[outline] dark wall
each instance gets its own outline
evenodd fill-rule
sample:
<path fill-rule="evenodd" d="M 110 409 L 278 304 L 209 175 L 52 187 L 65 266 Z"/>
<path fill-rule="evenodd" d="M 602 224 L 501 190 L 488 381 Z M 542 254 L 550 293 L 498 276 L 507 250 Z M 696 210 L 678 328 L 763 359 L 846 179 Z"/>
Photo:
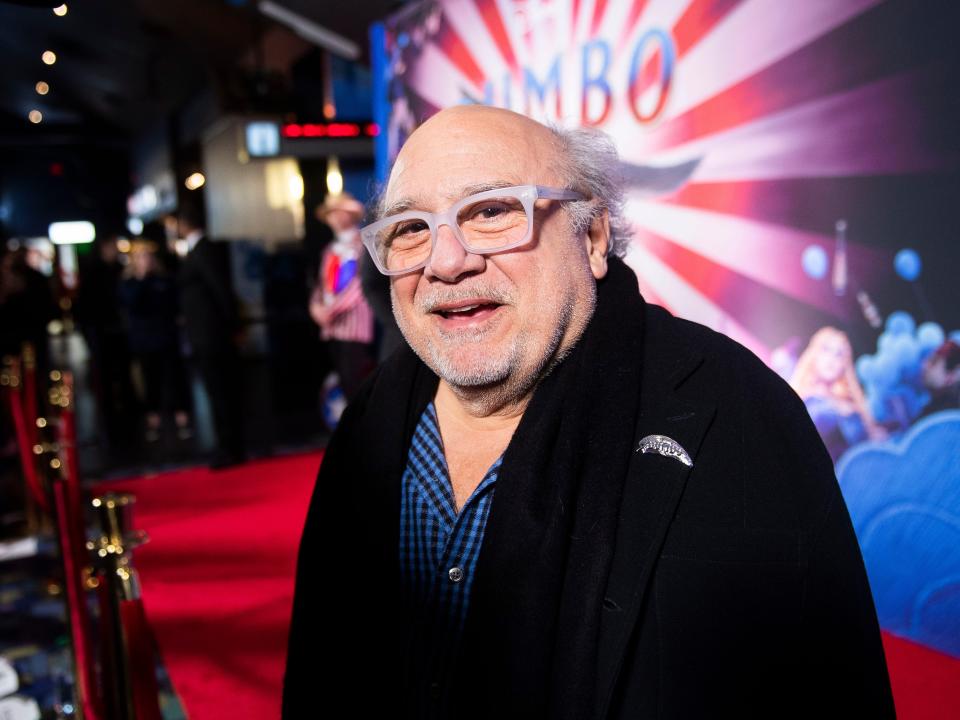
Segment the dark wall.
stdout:
<path fill-rule="evenodd" d="M 17 148 L 3 147 L 3 162 L 0 166 L 0 205 L 2 209 L 3 233 L 9 237 L 46 236 L 49 223 L 66 220 L 88 220 L 94 223 L 100 236 L 123 230 L 126 218 L 126 199 L 129 192 L 129 167 L 126 147 L 119 143 L 79 146 L 29 146 Z"/>

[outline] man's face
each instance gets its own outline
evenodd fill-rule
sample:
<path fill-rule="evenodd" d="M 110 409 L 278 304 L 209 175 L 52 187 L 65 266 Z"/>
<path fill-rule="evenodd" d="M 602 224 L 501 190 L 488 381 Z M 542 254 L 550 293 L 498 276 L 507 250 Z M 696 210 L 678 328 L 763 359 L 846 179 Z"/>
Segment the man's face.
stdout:
<path fill-rule="evenodd" d="M 393 307 L 400 328 L 412 348 L 438 375 L 455 388 L 501 387 L 512 393 L 526 393 L 549 366 L 576 342 L 592 315 L 595 302 L 595 279 L 605 274 L 606 264 L 595 259 L 589 234 L 573 235 L 566 212 L 557 201 L 537 200 L 533 236 L 528 245 L 488 257 L 466 252 L 446 225 L 439 228 L 431 259 L 423 270 L 391 279 Z M 438 212 L 489 184 L 564 186 L 556 171 L 556 158 L 551 133 L 540 125 L 505 111 L 474 107 L 449 110 L 435 117 L 410 138 L 397 159 L 385 199 L 387 208 L 400 201 L 411 201 L 412 208 Z"/>

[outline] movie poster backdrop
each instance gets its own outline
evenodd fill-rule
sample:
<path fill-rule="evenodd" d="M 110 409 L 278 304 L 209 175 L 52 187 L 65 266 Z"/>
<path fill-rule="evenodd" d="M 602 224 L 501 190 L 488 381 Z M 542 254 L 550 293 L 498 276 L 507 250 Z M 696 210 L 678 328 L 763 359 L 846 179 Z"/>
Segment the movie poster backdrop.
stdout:
<path fill-rule="evenodd" d="M 955 10 L 951 3 L 859 0 L 424 0 L 410 4 L 372 30 L 378 123 L 378 175 L 383 179 L 402 142 L 419 123 L 443 107 L 463 103 L 494 104 L 562 125 L 596 127 L 612 135 L 620 151 L 634 238 L 626 257 L 647 300 L 727 334 L 748 347 L 791 383 L 803 398 L 830 452 L 862 547 L 883 628 L 960 659 L 960 241 L 960 121 Z"/>

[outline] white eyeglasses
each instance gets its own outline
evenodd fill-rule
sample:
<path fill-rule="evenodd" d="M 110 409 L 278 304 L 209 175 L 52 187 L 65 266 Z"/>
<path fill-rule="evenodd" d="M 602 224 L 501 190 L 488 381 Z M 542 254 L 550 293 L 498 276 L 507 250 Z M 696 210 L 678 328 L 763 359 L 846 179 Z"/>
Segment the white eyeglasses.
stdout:
<path fill-rule="evenodd" d="M 360 229 L 362 241 L 380 271 L 386 275 L 398 275 L 419 270 L 427 264 L 431 255 L 439 227 L 446 224 L 465 250 L 474 254 L 489 254 L 509 250 L 529 242 L 533 234 L 533 218 L 534 202 L 539 198 L 554 200 L 573 200 L 584 199 L 583 195 L 575 191 L 534 185 L 524 185 L 489 190 L 465 197 L 443 212 L 408 211 L 389 216 Z"/>

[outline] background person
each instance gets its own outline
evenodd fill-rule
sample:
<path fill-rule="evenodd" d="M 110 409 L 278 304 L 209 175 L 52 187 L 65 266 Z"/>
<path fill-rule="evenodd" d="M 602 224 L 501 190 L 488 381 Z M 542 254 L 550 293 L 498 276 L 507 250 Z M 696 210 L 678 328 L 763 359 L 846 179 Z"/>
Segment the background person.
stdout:
<path fill-rule="evenodd" d="M 237 345 L 240 333 L 240 322 L 230 279 L 228 250 L 224 243 L 216 243 L 206 236 L 198 209 L 186 206 L 178 216 L 180 232 L 186 241 L 188 249 L 178 273 L 181 309 L 183 314 L 187 338 L 201 379 L 210 401 L 216 438 L 216 446 L 210 465 L 216 469 L 241 463 L 245 458 L 241 389 L 242 370 Z"/>
<path fill-rule="evenodd" d="M 310 297 L 309 306 L 310 315 L 319 326 L 329 354 L 331 366 L 338 374 L 342 391 L 348 401 L 354 397 L 361 383 L 373 368 L 374 315 L 364 296 L 360 275 L 364 252 L 357 225 L 363 216 L 363 206 L 347 192 L 329 198 L 317 210 L 317 218 L 328 224 L 335 233 L 334 238 L 323 251 L 318 280 Z"/>
<path fill-rule="evenodd" d="M 813 335 L 807 347 L 800 356 L 790 381 L 791 385 L 804 402 L 834 462 L 850 447 L 867 439 L 884 439 L 887 433 L 874 421 L 855 370 L 850 342 L 846 334 L 834 327 L 823 327 Z"/>
<path fill-rule="evenodd" d="M 34 348 L 38 378 L 45 378 L 49 369 L 48 323 L 59 315 L 49 279 L 29 264 L 27 259 L 28 249 L 22 246 L 4 253 L 0 259 L 0 348 L 3 354 L 20 355 L 24 343 L 30 343 Z"/>
<path fill-rule="evenodd" d="M 138 443 L 135 435 L 137 403 L 131 380 L 131 359 L 126 329 L 118 302 L 118 293 L 124 272 L 116 235 L 96 240 L 94 251 L 80 257 L 79 289 L 74 313 L 88 346 L 91 360 L 92 385 L 96 394 L 98 408 L 112 457 L 125 457 Z"/>
<path fill-rule="evenodd" d="M 145 415 L 145 439 L 150 443 L 160 439 L 162 427 L 162 412 L 172 410 L 178 439 L 184 440 L 191 437 L 188 412 L 189 394 L 185 371 L 180 353 L 178 320 L 179 312 L 176 282 L 160 266 L 157 256 L 157 245 L 141 239 L 133 241 L 129 257 L 130 261 L 126 276 L 119 286 L 118 293 L 119 304 L 126 320 L 130 352 L 140 368 L 143 382 Z"/>

